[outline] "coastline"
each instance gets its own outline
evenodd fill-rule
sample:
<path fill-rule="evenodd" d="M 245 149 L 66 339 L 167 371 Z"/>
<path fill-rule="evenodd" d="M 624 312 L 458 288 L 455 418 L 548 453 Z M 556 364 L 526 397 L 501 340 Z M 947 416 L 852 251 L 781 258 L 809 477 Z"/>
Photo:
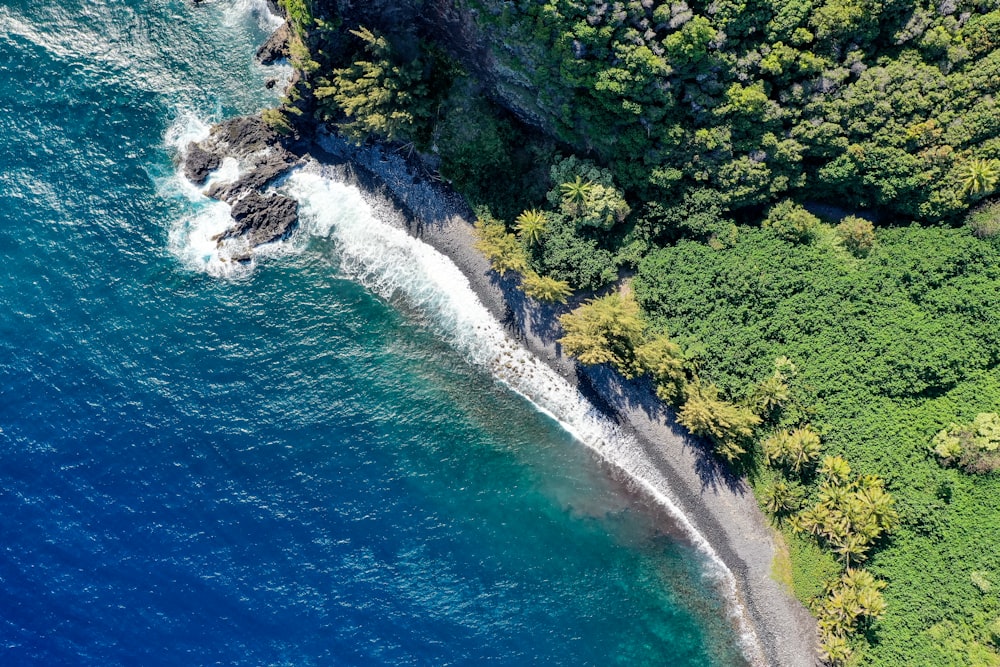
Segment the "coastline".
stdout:
<path fill-rule="evenodd" d="M 502 324 L 509 335 L 586 397 L 603 415 L 633 437 L 643 463 L 639 470 L 626 470 L 592 447 L 610 474 L 670 523 L 671 533 L 693 533 L 704 538 L 707 548 L 731 574 L 731 593 L 756 637 L 757 651 L 747 651 L 751 663 L 790 667 L 817 665 L 815 618 L 770 575 L 777 548 L 773 531 L 745 480 L 733 477 L 703 444 L 675 424 L 671 411 L 656 398 L 651 385 L 643 380 L 627 381 L 607 367 L 583 367 L 560 353 L 557 317 L 583 300 L 577 296 L 566 307 L 542 304 L 526 298 L 518 288 L 518 279 L 509 273 L 504 279 L 493 272 L 487 259 L 474 247 L 473 216 L 462 198 L 424 172 L 415 160 L 404 158 L 389 147 L 379 144 L 357 147 L 336 136 L 322 133 L 305 151 L 321 164 L 331 166 L 364 193 L 397 211 L 393 222 L 450 259 L 460 270 L 483 305 Z M 670 504 L 677 514 L 664 510 Z"/>

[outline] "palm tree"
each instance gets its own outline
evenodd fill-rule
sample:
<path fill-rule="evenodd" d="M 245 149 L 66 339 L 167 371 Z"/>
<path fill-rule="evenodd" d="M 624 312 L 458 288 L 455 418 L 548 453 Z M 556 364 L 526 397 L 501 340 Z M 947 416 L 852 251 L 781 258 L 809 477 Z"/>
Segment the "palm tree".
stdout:
<path fill-rule="evenodd" d="M 533 209 L 529 209 L 522 212 L 515 220 L 517 230 L 523 239 L 530 245 L 536 245 L 541 239 L 546 230 L 548 219 L 546 213 Z"/>
<path fill-rule="evenodd" d="M 850 474 L 851 470 L 847 461 L 840 456 L 831 456 L 829 455 L 824 457 L 820 469 L 821 473 L 829 477 L 834 483 L 841 484 L 845 483 Z"/>
<path fill-rule="evenodd" d="M 784 406 L 790 397 L 790 393 L 789 388 L 781 374 L 777 370 L 772 376 L 760 384 L 756 389 L 754 393 L 753 401 L 759 412 L 765 415 L 769 414 Z"/>
<path fill-rule="evenodd" d="M 962 167 L 962 193 L 976 195 L 992 193 L 1000 179 L 1000 163 L 996 160 L 972 159 Z"/>
<path fill-rule="evenodd" d="M 844 637 L 837 635 L 830 635 L 823 640 L 820 649 L 820 658 L 834 666 L 844 665 L 852 656 L 853 652 L 847 641 Z"/>
<path fill-rule="evenodd" d="M 848 568 L 853 564 L 861 562 L 867 558 L 867 552 L 869 545 L 868 540 L 862 535 L 855 533 L 849 533 L 830 542 L 833 550 L 843 561 Z"/>
<path fill-rule="evenodd" d="M 585 201 L 592 188 L 593 183 L 586 181 L 578 174 L 574 181 L 561 184 L 560 189 L 562 192 L 562 201 L 568 208 L 576 214 L 581 212 Z"/>
<path fill-rule="evenodd" d="M 821 452 L 821 444 L 819 436 L 809 425 L 792 431 L 787 440 L 787 457 L 790 465 L 796 474 L 801 474 L 803 468 L 814 463 L 818 458 Z"/>
<path fill-rule="evenodd" d="M 764 492 L 764 498 L 765 508 L 774 515 L 783 515 L 798 510 L 801 506 L 804 495 L 803 489 L 799 485 L 781 480 L 777 482 Z"/>

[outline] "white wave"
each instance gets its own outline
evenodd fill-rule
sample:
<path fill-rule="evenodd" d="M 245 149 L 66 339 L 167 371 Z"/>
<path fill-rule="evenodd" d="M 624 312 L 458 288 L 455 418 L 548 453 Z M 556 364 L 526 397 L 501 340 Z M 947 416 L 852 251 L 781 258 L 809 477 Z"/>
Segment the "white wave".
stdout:
<path fill-rule="evenodd" d="M 270 33 L 277 29 L 284 23 L 285 19 L 281 16 L 272 12 L 268 0 L 235 0 L 235 2 L 228 3 L 224 10 L 224 15 L 227 25 L 238 25 L 248 16 L 255 20 L 258 26 L 262 31 Z"/>
<path fill-rule="evenodd" d="M 465 276 L 446 256 L 395 226 L 383 221 L 357 188 L 324 177 L 317 168 L 297 170 L 288 178 L 284 190 L 299 201 L 301 225 L 306 233 L 335 239 L 341 270 L 384 298 L 400 298 L 433 319 L 437 330 L 471 362 L 485 368 L 517 394 L 522 395 L 600 457 L 623 472 L 664 508 L 706 559 L 706 574 L 729 600 L 734 622 L 739 626 L 744 651 L 755 664 L 764 660 L 756 635 L 739 598 L 735 578 L 706 539 L 697 530 L 664 490 L 664 485 L 634 439 L 600 414 L 572 385 L 509 336 L 476 295 Z"/>

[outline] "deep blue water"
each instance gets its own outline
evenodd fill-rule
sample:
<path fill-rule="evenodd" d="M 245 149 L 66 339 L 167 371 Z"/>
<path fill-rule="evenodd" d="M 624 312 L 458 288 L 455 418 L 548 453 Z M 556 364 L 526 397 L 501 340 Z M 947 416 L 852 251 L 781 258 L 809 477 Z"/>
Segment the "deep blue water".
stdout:
<path fill-rule="evenodd" d="M 337 240 L 313 235 L 239 278 L 219 278 L 197 268 L 177 245 L 177 234 L 215 210 L 178 187 L 167 137 L 189 124 L 254 111 L 272 102 L 262 84 L 275 73 L 251 62 L 268 22 L 253 2 L 219 2 L 196 8 L 179 0 L 3 0 L 0 20 L 0 664 L 77 665 L 738 665 L 733 633 L 694 553 L 661 535 L 654 519 L 633 504 L 568 433 L 465 358 L 427 312 L 370 291 L 344 271 Z"/>

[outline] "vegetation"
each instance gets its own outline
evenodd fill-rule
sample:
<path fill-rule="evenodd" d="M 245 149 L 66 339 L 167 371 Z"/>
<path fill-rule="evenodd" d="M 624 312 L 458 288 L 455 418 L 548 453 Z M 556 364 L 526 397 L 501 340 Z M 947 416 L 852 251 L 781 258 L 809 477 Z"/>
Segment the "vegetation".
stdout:
<path fill-rule="evenodd" d="M 956 464 L 973 473 L 988 473 L 1000 470 L 1000 416 L 996 413 L 979 413 L 971 423 L 961 425 L 953 423 L 939 432 L 932 441 L 932 447 L 934 452 L 945 465 Z"/>
<path fill-rule="evenodd" d="M 566 353 L 576 357 L 584 364 L 611 363 L 624 377 L 633 377 L 639 368 L 635 353 L 642 341 L 644 324 L 639 315 L 638 306 L 633 299 L 621 296 L 618 292 L 592 300 L 570 313 L 559 318 L 565 334 L 559 341 Z"/>
<path fill-rule="evenodd" d="M 860 616 L 824 638 L 831 658 L 852 650 L 856 664 L 996 664 L 1000 659 L 989 630 L 1000 613 L 1000 601 L 973 581 L 999 581 L 1000 557 L 992 546 L 1000 541 L 1000 475 L 965 475 L 955 443 L 981 443 L 960 451 L 967 457 L 992 447 L 983 440 L 1000 400 L 1000 338 L 993 323 L 1000 317 L 1000 246 L 992 239 L 979 239 L 967 228 L 896 227 L 876 230 L 877 242 L 861 260 L 839 252 L 837 244 L 789 242 L 768 230 L 742 227 L 737 242 L 717 251 L 700 242 L 685 241 L 654 251 L 642 261 L 631 285 L 651 328 L 669 329 L 679 344 L 700 347 L 699 375 L 725 395 L 752 405 L 761 385 L 775 373 L 767 360 L 785 356 L 796 364 L 782 375 L 788 390 L 778 411 L 758 428 L 762 461 L 770 466 L 753 477 L 763 505 L 786 529 L 802 531 L 789 539 L 796 592 L 823 620 L 830 591 L 809 577 L 830 577 L 829 569 L 808 570 L 817 553 L 805 548 L 801 539 L 812 539 L 844 567 L 862 563 L 877 580 L 892 582 L 880 592 L 886 607 L 881 617 Z M 814 435 L 821 435 L 821 452 L 817 456 Z"/>

